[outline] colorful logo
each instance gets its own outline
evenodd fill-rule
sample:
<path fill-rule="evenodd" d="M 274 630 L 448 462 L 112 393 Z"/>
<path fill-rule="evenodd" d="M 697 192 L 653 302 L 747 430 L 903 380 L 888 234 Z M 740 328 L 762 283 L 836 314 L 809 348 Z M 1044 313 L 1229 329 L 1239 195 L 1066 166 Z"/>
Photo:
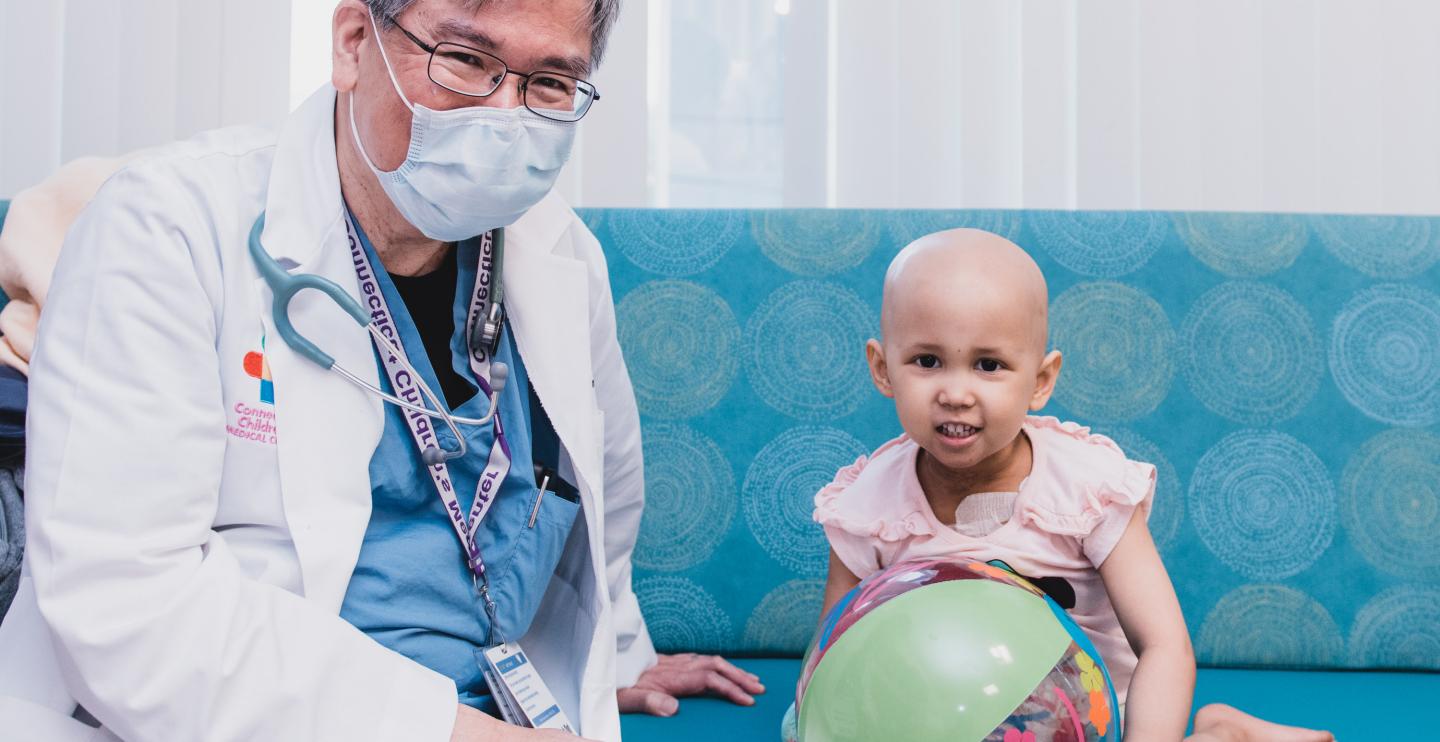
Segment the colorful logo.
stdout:
<path fill-rule="evenodd" d="M 248 352 L 244 358 L 244 370 L 249 376 L 260 381 L 260 402 L 267 404 L 274 405 L 274 388 L 270 368 L 264 354 L 264 338 L 262 337 L 261 345 L 263 350 Z"/>

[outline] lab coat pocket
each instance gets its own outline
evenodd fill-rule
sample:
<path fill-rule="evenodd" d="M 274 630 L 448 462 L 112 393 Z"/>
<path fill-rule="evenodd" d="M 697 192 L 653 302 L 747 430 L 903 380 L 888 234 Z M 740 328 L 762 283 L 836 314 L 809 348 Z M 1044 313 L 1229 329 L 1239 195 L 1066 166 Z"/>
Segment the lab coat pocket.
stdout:
<path fill-rule="evenodd" d="M 528 517 L 516 539 L 510 558 L 503 567 L 504 579 L 511 590 L 507 593 L 516 597 L 511 601 L 516 613 L 502 618 L 504 624 L 513 628 L 528 620 L 537 609 L 563 551 L 579 510 L 579 504 L 547 490 L 539 496 L 539 508 L 532 508 L 535 515 L 532 526 Z"/>

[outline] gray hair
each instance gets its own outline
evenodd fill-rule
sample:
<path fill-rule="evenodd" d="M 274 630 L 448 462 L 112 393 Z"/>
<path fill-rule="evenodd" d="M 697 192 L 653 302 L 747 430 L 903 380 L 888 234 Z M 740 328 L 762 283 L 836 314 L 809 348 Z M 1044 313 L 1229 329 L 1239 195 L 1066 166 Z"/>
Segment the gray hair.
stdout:
<path fill-rule="evenodd" d="M 591 53 L 592 67 L 598 67 L 603 57 L 608 37 L 618 15 L 620 7 L 620 0 L 592 0 L 590 31 L 592 48 Z M 393 19 L 415 2 L 415 0 L 363 0 L 383 27 L 388 28 L 393 24 Z M 484 4 L 487 0 L 465 0 L 464 5 L 474 9 Z"/>

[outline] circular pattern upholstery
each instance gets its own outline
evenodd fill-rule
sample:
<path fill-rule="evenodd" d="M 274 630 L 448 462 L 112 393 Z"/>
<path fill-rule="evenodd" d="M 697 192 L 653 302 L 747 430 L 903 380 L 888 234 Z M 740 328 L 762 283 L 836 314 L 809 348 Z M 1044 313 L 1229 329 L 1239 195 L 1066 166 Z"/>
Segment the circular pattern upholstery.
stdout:
<path fill-rule="evenodd" d="M 730 618 L 711 594 L 696 582 L 687 578 L 674 576 L 653 576 L 637 580 L 634 587 L 646 625 L 656 649 L 662 652 L 724 652 L 732 645 Z"/>
<path fill-rule="evenodd" d="M 1155 464 L 1158 484 L 1148 526 L 1172 568 L 1202 661 L 1209 663 L 1440 669 L 1440 443 L 1440 223 L 1433 218 L 1242 214 L 1045 212 L 993 210 L 599 210 L 581 212 L 606 249 L 617 302 L 617 325 L 644 422 L 647 503 L 634 555 L 636 592 L 661 650 L 797 654 L 808 644 L 822 597 L 828 544 L 811 517 L 815 492 L 897 427 L 893 409 L 871 391 L 862 344 L 877 331 L 882 258 L 924 234 L 956 227 L 982 228 L 1011 239 L 1036 256 L 1053 288 L 1050 330 L 1066 361 L 1055 395 L 1056 413 L 1110 435 L 1131 459 Z"/>
<path fill-rule="evenodd" d="M 759 213 L 754 219 L 752 227 L 756 241 L 763 253 L 775 263 L 789 272 L 808 277 L 820 277 L 856 267 L 868 257 L 880 241 L 881 226 L 869 211 L 854 213 L 827 209 L 807 209 L 803 210 L 769 210 Z"/>
<path fill-rule="evenodd" d="M 797 654 L 804 653 L 814 627 L 819 620 L 823 600 L 824 584 L 822 580 L 797 580 L 783 583 L 767 594 L 752 612 L 745 629 L 744 644 L 751 651 Z"/>
<path fill-rule="evenodd" d="M 736 484 L 730 463 L 714 441 L 685 425 L 652 421 L 644 430 L 645 503 L 639 538 L 632 556 L 638 568 L 661 571 L 682 570 L 707 561 L 728 532 L 736 510 Z"/>
<path fill-rule="evenodd" d="M 1374 597 L 1357 613 L 1350 635 L 1350 660 L 1352 665 L 1363 667 L 1388 667 L 1433 670 L 1440 670 L 1440 620 L 1440 589 L 1433 587 L 1399 586 L 1387 590 Z"/>
<path fill-rule="evenodd" d="M 1101 282 L 1075 285 L 1056 298 L 1051 307 L 1051 345 L 1063 353 L 1064 362 L 1061 379 L 1056 388 L 1055 399 L 1076 415 L 1095 420 L 1132 420 L 1154 412 L 1169 391 L 1174 372 L 1175 333 L 1162 307 L 1145 293 L 1119 283 Z"/>
<path fill-rule="evenodd" d="M 592 209 L 586 209 L 578 212 L 587 229 L 597 234 L 605 230 L 608 220 L 608 213 L 604 211 L 599 211 Z"/>
<path fill-rule="evenodd" d="M 1400 284 L 1383 284 L 1359 292 L 1343 306 L 1333 324 L 1329 361 L 1336 384 L 1346 399 L 1365 414 L 1379 421 L 1398 426 L 1427 426 L 1440 422 L 1440 296 L 1415 286 Z"/>
<path fill-rule="evenodd" d="M 738 370 L 740 328 L 728 304 L 715 291 L 687 281 L 654 281 L 641 286 L 627 294 L 617 305 L 618 334 L 640 410 L 648 416 L 670 419 L 690 417 L 712 408 L 730 389 Z"/>
<path fill-rule="evenodd" d="M 1063 267 L 1084 276 L 1105 278 L 1116 277 L 1135 271 L 1146 264 L 1159 248 L 1169 231 L 1169 221 L 1163 215 L 1151 212 L 1118 211 L 1109 212 L 1038 211 L 1027 216 L 1031 224 L 1030 233 L 1037 244 Z"/>
<path fill-rule="evenodd" d="M 1234 421 L 1249 425 L 1270 424 L 1293 417 L 1314 397 L 1324 373 L 1324 362 L 1318 338 L 1307 311 L 1292 297 L 1281 289 L 1258 283 L 1232 281 L 1208 291 L 1194 303 L 1182 326 L 1180 346 L 1184 357 L 1184 372 L 1191 391 L 1211 410 Z"/>
<path fill-rule="evenodd" d="M 1257 664 L 1271 666 L 1306 667 L 1329 666 L 1339 661 L 1343 646 L 1340 630 L 1327 610 L 1310 596 L 1293 588 L 1275 585 L 1248 585 L 1236 589 L 1220 599 L 1204 620 L 1198 634 L 1197 659 L 1207 664 L 1230 665 Z"/>
<path fill-rule="evenodd" d="M 1316 220 L 1317 231 L 1325 247 L 1343 263 L 1371 277 L 1383 279 L 1397 279 L 1415 276 L 1435 265 L 1440 259 L 1440 235 L 1435 231 L 1435 219 L 1376 215 L 1323 215 Z"/>
<path fill-rule="evenodd" d="M 1218 272 L 1234 278 L 1251 278 L 1266 275 L 1290 267 L 1309 241 L 1310 235 L 1305 220 L 1296 215 L 1283 214 L 1183 212 L 1174 217 L 1176 232 L 1198 260 Z"/>
<path fill-rule="evenodd" d="M 1440 436 L 1425 431 L 1389 430 L 1372 437 L 1351 456 L 1341 477 L 1342 519 L 1352 543 L 1362 556 L 1380 570 L 1395 575 L 1440 578 Z"/>
<path fill-rule="evenodd" d="M 1192 522 L 1202 541 L 1222 562 L 1251 579 L 1273 580 L 1295 575 L 1312 565 L 1332 543 L 1336 522 L 1336 496 L 1330 477 L 1321 460 L 1305 445 L 1282 432 L 1240 431 L 1225 437 L 1202 456 L 1193 475 L 1188 499 Z"/>
<path fill-rule="evenodd" d="M 688 276 L 710 269 L 725 256 L 743 233 L 746 225 L 744 212 L 715 209 L 687 209 L 683 210 L 618 210 L 611 212 L 608 232 L 615 245 L 628 260 L 646 271 L 673 278 Z"/>
<path fill-rule="evenodd" d="M 758 395 L 771 407 L 791 417 L 812 421 L 831 420 L 852 413 L 871 392 L 863 345 L 873 335 L 874 324 L 871 311 L 852 290 L 836 284 L 814 281 L 796 281 L 777 288 L 755 311 L 747 324 L 745 345 L 749 380 Z"/>
<path fill-rule="evenodd" d="M 787 430 L 771 441 L 756 455 L 745 477 L 741 496 L 746 522 L 757 541 L 767 554 L 791 571 L 803 577 L 823 577 L 828 565 L 828 547 L 821 526 L 813 521 L 814 496 L 823 487 L 831 482 L 839 469 L 852 463 L 866 451 L 864 445 L 850 434 L 838 429 L 806 426 Z"/>

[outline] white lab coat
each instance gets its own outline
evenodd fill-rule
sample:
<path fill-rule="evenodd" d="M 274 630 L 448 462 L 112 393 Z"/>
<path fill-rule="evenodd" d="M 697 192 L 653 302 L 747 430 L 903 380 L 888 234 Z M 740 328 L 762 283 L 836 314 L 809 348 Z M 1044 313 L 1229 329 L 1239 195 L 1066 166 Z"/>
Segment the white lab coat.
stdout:
<path fill-rule="evenodd" d="M 126 168 L 105 185 L 69 233 L 42 321 L 31 379 L 26 483 L 28 543 L 22 592 L 0 630 L 0 739 L 34 739 L 221 740 L 448 740 L 457 709 L 453 681 L 375 643 L 338 616 L 372 508 L 367 466 L 384 428 L 381 402 L 293 352 L 273 329 L 270 293 L 246 252 L 251 224 L 265 210 L 264 248 L 285 266 L 330 278 L 359 297 L 344 228 L 333 131 L 334 90 L 326 86 L 291 115 L 278 134 L 247 128 L 209 132 Z M 563 707 L 588 738 L 618 740 L 616 684 L 629 685 L 655 657 L 630 585 L 630 553 L 638 530 L 643 499 L 640 433 L 634 397 L 618 344 L 606 266 L 596 239 L 554 194 L 508 229 L 504 279 L 511 324 L 534 388 L 556 429 L 581 496 L 582 512 L 524 645 Z M 289 307 L 295 325 L 347 369 L 379 381 L 368 334 L 322 294 L 306 290 Z M 274 382 L 274 407 L 260 402 L 260 380 L 246 372 L 246 355 L 262 348 Z M 67 719 L 77 702 L 106 725 L 96 733 Z"/>

